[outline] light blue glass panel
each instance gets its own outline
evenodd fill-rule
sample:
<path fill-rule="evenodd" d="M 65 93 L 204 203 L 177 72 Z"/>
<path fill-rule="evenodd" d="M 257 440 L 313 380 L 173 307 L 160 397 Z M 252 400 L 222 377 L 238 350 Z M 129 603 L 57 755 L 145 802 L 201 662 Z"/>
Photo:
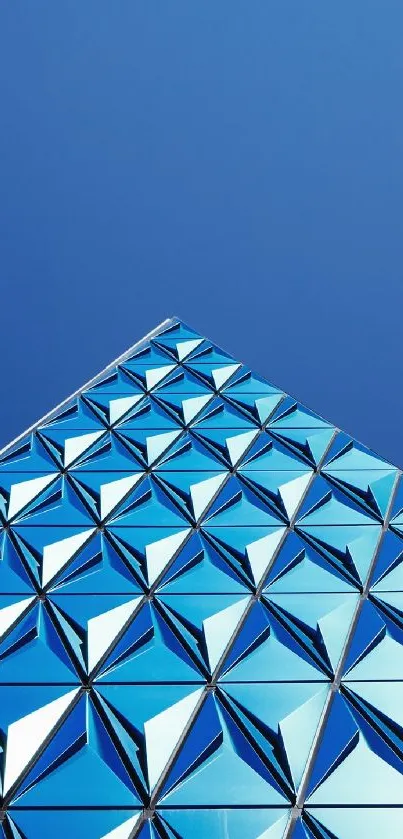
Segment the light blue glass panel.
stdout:
<path fill-rule="evenodd" d="M 403 834 L 403 490 L 399 470 L 248 368 L 177 318 L 172 318 L 0 454 L 0 713 L 1 839 L 208 839 L 352 839 Z"/>

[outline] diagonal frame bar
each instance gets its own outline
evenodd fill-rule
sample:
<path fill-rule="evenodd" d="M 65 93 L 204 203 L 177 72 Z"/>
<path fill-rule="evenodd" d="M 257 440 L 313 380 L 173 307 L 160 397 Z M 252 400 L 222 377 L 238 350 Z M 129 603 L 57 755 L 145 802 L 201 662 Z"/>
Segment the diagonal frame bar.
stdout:
<path fill-rule="evenodd" d="M 314 741 L 301 783 L 295 807 L 294 807 L 283 839 L 291 839 L 295 829 L 297 820 L 303 811 L 310 779 L 334 699 L 340 687 L 345 664 L 364 602 L 368 599 L 373 573 L 384 537 L 388 529 L 393 505 L 402 474 L 399 469 L 395 481 L 376 548 L 368 571 L 366 580 L 359 598 L 349 629 L 342 654 L 340 658 L 326 703 L 316 733 Z"/>

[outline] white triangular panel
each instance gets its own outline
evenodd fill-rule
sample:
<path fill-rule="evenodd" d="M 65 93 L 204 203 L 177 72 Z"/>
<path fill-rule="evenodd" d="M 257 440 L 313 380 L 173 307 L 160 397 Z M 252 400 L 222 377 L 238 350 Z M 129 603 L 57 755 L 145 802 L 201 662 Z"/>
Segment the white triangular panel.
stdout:
<path fill-rule="evenodd" d="M 295 512 L 308 486 L 312 476 L 313 472 L 308 472 L 280 486 L 279 491 L 288 516 L 291 517 Z"/>
<path fill-rule="evenodd" d="M 165 766 L 188 722 L 203 692 L 202 687 L 165 710 L 144 724 L 149 782 L 152 791 Z"/>
<path fill-rule="evenodd" d="M 97 432 L 94 432 L 66 439 L 64 445 L 64 465 L 66 468 L 95 443 L 99 438 L 103 436 L 104 431 Z"/>
<path fill-rule="evenodd" d="M 186 424 L 190 423 L 212 399 L 212 395 L 202 396 L 193 397 L 182 400 L 182 407 L 184 420 Z"/>
<path fill-rule="evenodd" d="M 32 501 L 59 476 L 59 473 L 52 473 L 43 476 L 18 483 L 16 483 L 11 486 L 8 510 L 8 518 L 11 519 L 28 505 Z"/>
<path fill-rule="evenodd" d="M 259 585 L 263 575 L 272 559 L 275 552 L 283 537 L 285 530 L 285 526 L 274 530 L 272 533 L 257 540 L 246 546 L 246 550 L 252 573 L 255 585 Z"/>
<path fill-rule="evenodd" d="M 140 812 L 132 817 L 125 821 L 120 825 L 101 837 L 99 839 L 131 839 L 135 827 L 139 821 L 141 814 Z"/>
<path fill-rule="evenodd" d="M 211 670 L 215 669 L 243 614 L 247 606 L 250 601 L 250 597 L 245 597 L 203 621 L 203 628 L 208 655 L 209 662 Z"/>
<path fill-rule="evenodd" d="M 192 485 L 190 491 L 195 519 L 198 519 L 219 489 L 225 479 L 227 473 L 220 473 L 213 477 Z"/>
<path fill-rule="evenodd" d="M 88 671 L 91 672 L 97 665 L 132 615 L 142 598 L 138 597 L 130 600 L 112 609 L 93 618 L 88 621 L 87 635 L 88 655 Z"/>
<path fill-rule="evenodd" d="M 27 597 L 20 600 L 1 609 L 0 610 L 0 638 L 4 635 L 23 614 L 36 598 L 33 596 L 31 597 Z"/>
<path fill-rule="evenodd" d="M 145 397 L 142 393 L 138 395 L 130 396 L 114 399 L 109 402 L 109 420 L 111 425 L 117 422 L 133 408 L 140 401 Z"/>
<path fill-rule="evenodd" d="M 216 389 L 218 389 L 223 386 L 236 371 L 240 368 L 241 364 L 232 364 L 217 368 L 211 371 L 211 373 Z"/>
<path fill-rule="evenodd" d="M 190 527 L 179 532 L 147 545 L 145 549 L 146 557 L 148 580 L 149 584 L 152 585 L 166 566 L 185 539 L 190 532 Z"/>
<path fill-rule="evenodd" d="M 234 466 L 251 444 L 259 432 L 257 431 L 250 431 L 235 435 L 226 439 L 226 443 L 232 466 Z"/>
<path fill-rule="evenodd" d="M 181 361 L 184 359 L 199 346 L 202 344 L 204 339 L 200 338 L 200 339 L 178 342 L 176 345 L 177 353 L 179 361 Z"/>
<path fill-rule="evenodd" d="M 42 571 L 42 585 L 46 586 L 50 581 L 70 560 L 79 549 L 87 542 L 91 535 L 95 532 L 95 528 L 91 528 L 79 533 L 61 540 L 45 546 L 43 550 Z"/>
<path fill-rule="evenodd" d="M 49 735 L 54 727 L 71 704 L 79 692 L 78 687 L 41 708 L 11 724 L 8 729 L 4 779 L 4 794 L 6 794 L 16 781 Z"/>
<path fill-rule="evenodd" d="M 100 511 L 101 519 L 103 519 L 113 511 L 127 494 L 133 489 L 142 477 L 144 473 L 135 473 L 102 485 L 100 489 Z"/>
<path fill-rule="evenodd" d="M 182 432 L 180 431 L 173 431 L 160 434 L 154 434 L 146 439 L 147 453 L 147 461 L 150 467 L 164 451 L 178 439 Z"/>
<path fill-rule="evenodd" d="M 150 390 L 154 387 L 173 370 L 174 370 L 176 366 L 175 364 L 171 364 L 156 368 L 151 368 L 146 371 L 146 382 L 147 390 Z"/>

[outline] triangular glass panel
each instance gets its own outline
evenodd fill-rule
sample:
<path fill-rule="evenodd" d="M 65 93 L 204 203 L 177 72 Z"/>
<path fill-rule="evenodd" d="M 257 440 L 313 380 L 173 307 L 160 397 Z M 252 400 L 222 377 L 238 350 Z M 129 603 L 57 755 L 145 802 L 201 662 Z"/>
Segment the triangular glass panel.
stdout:
<path fill-rule="evenodd" d="M 403 829 L 403 488 L 400 470 L 264 378 L 265 362 L 257 373 L 179 319 L 171 317 L 0 452 L 0 775 L 2 786 L 0 839 L 43 839 L 60 835 L 82 839 L 299 839 L 350 839 L 401 836 Z"/>

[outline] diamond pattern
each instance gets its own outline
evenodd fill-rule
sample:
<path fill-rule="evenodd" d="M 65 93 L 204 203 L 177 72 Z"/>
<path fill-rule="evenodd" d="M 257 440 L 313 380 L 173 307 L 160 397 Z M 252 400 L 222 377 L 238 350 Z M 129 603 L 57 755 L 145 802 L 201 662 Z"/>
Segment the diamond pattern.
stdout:
<path fill-rule="evenodd" d="M 321 839 L 355 839 L 356 835 L 395 837 L 403 832 L 403 490 L 399 470 L 251 371 L 175 317 L 157 329 L 29 432 L 0 453 L 0 695 L 1 839 L 43 839 L 57 835 L 82 839 Z"/>

